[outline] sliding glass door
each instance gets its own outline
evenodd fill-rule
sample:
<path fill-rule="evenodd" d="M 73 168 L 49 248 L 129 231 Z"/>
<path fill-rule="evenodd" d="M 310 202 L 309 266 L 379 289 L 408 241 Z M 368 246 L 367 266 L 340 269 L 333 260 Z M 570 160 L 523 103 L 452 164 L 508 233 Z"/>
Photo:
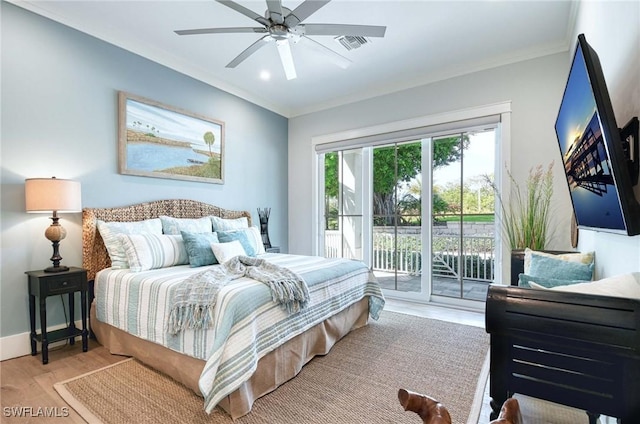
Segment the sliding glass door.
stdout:
<path fill-rule="evenodd" d="M 426 301 L 437 299 L 450 303 L 485 300 L 488 285 L 494 278 L 497 236 L 494 223 L 494 193 L 491 186 L 496 162 L 496 125 L 483 124 L 456 132 L 443 132 L 405 140 L 384 142 L 380 140 L 357 148 L 344 148 L 320 153 L 320 189 L 322 223 L 319 242 L 321 253 L 328 257 L 342 257 L 362 260 L 369 266 L 388 295 L 409 300 Z"/>
<path fill-rule="evenodd" d="M 422 291 L 422 221 L 421 217 L 422 205 L 422 141 L 411 141 L 403 143 L 397 143 L 373 148 L 373 165 L 372 169 L 373 191 L 371 200 L 373 216 L 372 241 L 372 270 L 383 288 L 401 292 L 414 292 L 418 293 Z"/>
<path fill-rule="evenodd" d="M 472 133 L 467 132 L 452 136 L 432 139 L 433 157 L 431 186 L 433 219 L 431 225 L 431 250 L 432 254 L 431 279 L 431 295 L 463 299 L 485 301 L 488 285 L 494 278 L 495 248 L 494 192 L 491 186 L 495 163 L 495 132 L 491 130 Z"/>

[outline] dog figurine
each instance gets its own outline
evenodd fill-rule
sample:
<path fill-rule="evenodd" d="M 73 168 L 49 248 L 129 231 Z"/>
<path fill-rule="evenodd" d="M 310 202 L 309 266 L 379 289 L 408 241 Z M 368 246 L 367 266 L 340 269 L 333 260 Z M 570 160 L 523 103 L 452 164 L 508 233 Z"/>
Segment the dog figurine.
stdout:
<path fill-rule="evenodd" d="M 412 411 L 422 418 L 424 424 L 451 424 L 451 418 L 449 412 L 441 403 L 431 397 L 402 389 L 398 390 L 398 398 L 401 405 L 405 411 Z"/>
<path fill-rule="evenodd" d="M 497 419 L 490 422 L 490 424 L 523 424 L 523 420 L 517 399 L 512 398 L 508 398 L 503 404 L 499 415 Z"/>
<path fill-rule="evenodd" d="M 446 407 L 432 397 L 409 391 L 403 389 L 399 389 L 398 394 L 398 400 L 405 411 L 410 411 L 414 412 L 423 420 L 423 424 L 451 424 L 451 417 Z M 517 400 L 513 398 L 509 398 L 503 404 L 499 415 L 497 419 L 490 422 L 490 424 L 523 424 L 520 408 Z"/>

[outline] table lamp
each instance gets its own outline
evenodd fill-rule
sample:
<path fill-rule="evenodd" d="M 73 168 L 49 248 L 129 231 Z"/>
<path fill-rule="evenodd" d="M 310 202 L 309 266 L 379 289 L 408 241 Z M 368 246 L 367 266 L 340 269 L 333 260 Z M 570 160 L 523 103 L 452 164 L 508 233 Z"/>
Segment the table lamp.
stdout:
<path fill-rule="evenodd" d="M 53 250 L 53 256 L 49 259 L 53 262 L 53 266 L 45 269 L 44 272 L 58 272 L 69 271 L 68 267 L 60 265 L 61 257 L 59 253 L 59 243 L 66 237 L 66 231 L 59 223 L 58 213 L 81 212 L 81 186 L 79 182 L 65 179 L 53 178 L 34 178 L 25 180 L 25 195 L 26 211 L 30 213 L 52 212 L 52 223 L 45 232 L 45 237 L 52 242 Z"/>

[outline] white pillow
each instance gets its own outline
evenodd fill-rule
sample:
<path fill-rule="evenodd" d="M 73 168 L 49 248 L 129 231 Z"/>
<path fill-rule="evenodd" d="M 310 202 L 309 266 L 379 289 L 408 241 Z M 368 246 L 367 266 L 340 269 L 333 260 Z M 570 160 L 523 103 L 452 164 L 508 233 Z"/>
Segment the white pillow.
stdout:
<path fill-rule="evenodd" d="M 241 229 L 249 227 L 247 218 L 243 217 L 235 219 L 228 219 L 211 216 L 210 218 L 215 232 L 221 231 L 225 231 Z"/>
<path fill-rule="evenodd" d="M 129 266 L 122 242 L 119 235 L 124 234 L 162 234 L 162 224 L 159 218 L 154 218 L 141 221 L 131 222 L 105 222 L 97 219 L 97 227 L 102 237 L 111 261 L 111 268 L 116 269 L 128 268 Z"/>
<path fill-rule="evenodd" d="M 187 218 L 177 218 L 166 216 L 160 216 L 159 218 L 162 223 L 163 234 L 180 235 L 182 231 L 193 233 L 203 233 L 212 232 L 212 223 L 209 216 L 195 219 Z"/>
<path fill-rule="evenodd" d="M 255 244 L 254 248 L 256 249 L 256 255 L 264 254 L 266 251 L 263 242 L 259 227 L 253 226 L 247 229 L 248 236 L 252 238 Z"/>
<path fill-rule="evenodd" d="M 240 242 L 236 240 L 226 243 L 211 243 L 211 248 L 215 256 L 219 263 L 223 263 L 236 256 L 246 256 L 246 253 Z"/>
<path fill-rule="evenodd" d="M 122 234 L 120 236 L 127 258 L 131 272 L 137 272 L 180 265 L 188 264 L 189 260 L 187 252 L 182 236 L 178 235 L 136 234 Z"/>
<path fill-rule="evenodd" d="M 635 272 L 611 277 L 589 282 L 573 284 L 564 286 L 557 286 L 550 289 L 556 291 L 583 293 L 597 295 L 640 299 L 640 272 Z M 529 284 L 535 288 L 546 288 L 530 282 Z"/>

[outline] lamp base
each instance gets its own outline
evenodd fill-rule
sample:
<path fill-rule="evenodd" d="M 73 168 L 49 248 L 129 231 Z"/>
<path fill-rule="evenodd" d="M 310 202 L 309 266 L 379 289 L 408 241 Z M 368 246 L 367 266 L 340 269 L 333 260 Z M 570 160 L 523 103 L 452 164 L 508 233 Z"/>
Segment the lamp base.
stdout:
<path fill-rule="evenodd" d="M 45 269 L 44 268 L 44 272 L 49 273 L 53 273 L 64 272 L 69 271 L 69 267 L 65 266 L 52 266 Z"/>
<path fill-rule="evenodd" d="M 69 267 L 60 264 L 62 258 L 59 252 L 59 242 L 66 237 L 66 231 L 59 223 L 59 218 L 55 210 L 51 218 L 53 222 L 47 229 L 45 232 L 45 237 L 52 242 L 53 254 L 50 259 L 53 263 L 51 267 L 46 268 L 43 272 L 51 273 L 55 273 L 68 271 Z"/>

